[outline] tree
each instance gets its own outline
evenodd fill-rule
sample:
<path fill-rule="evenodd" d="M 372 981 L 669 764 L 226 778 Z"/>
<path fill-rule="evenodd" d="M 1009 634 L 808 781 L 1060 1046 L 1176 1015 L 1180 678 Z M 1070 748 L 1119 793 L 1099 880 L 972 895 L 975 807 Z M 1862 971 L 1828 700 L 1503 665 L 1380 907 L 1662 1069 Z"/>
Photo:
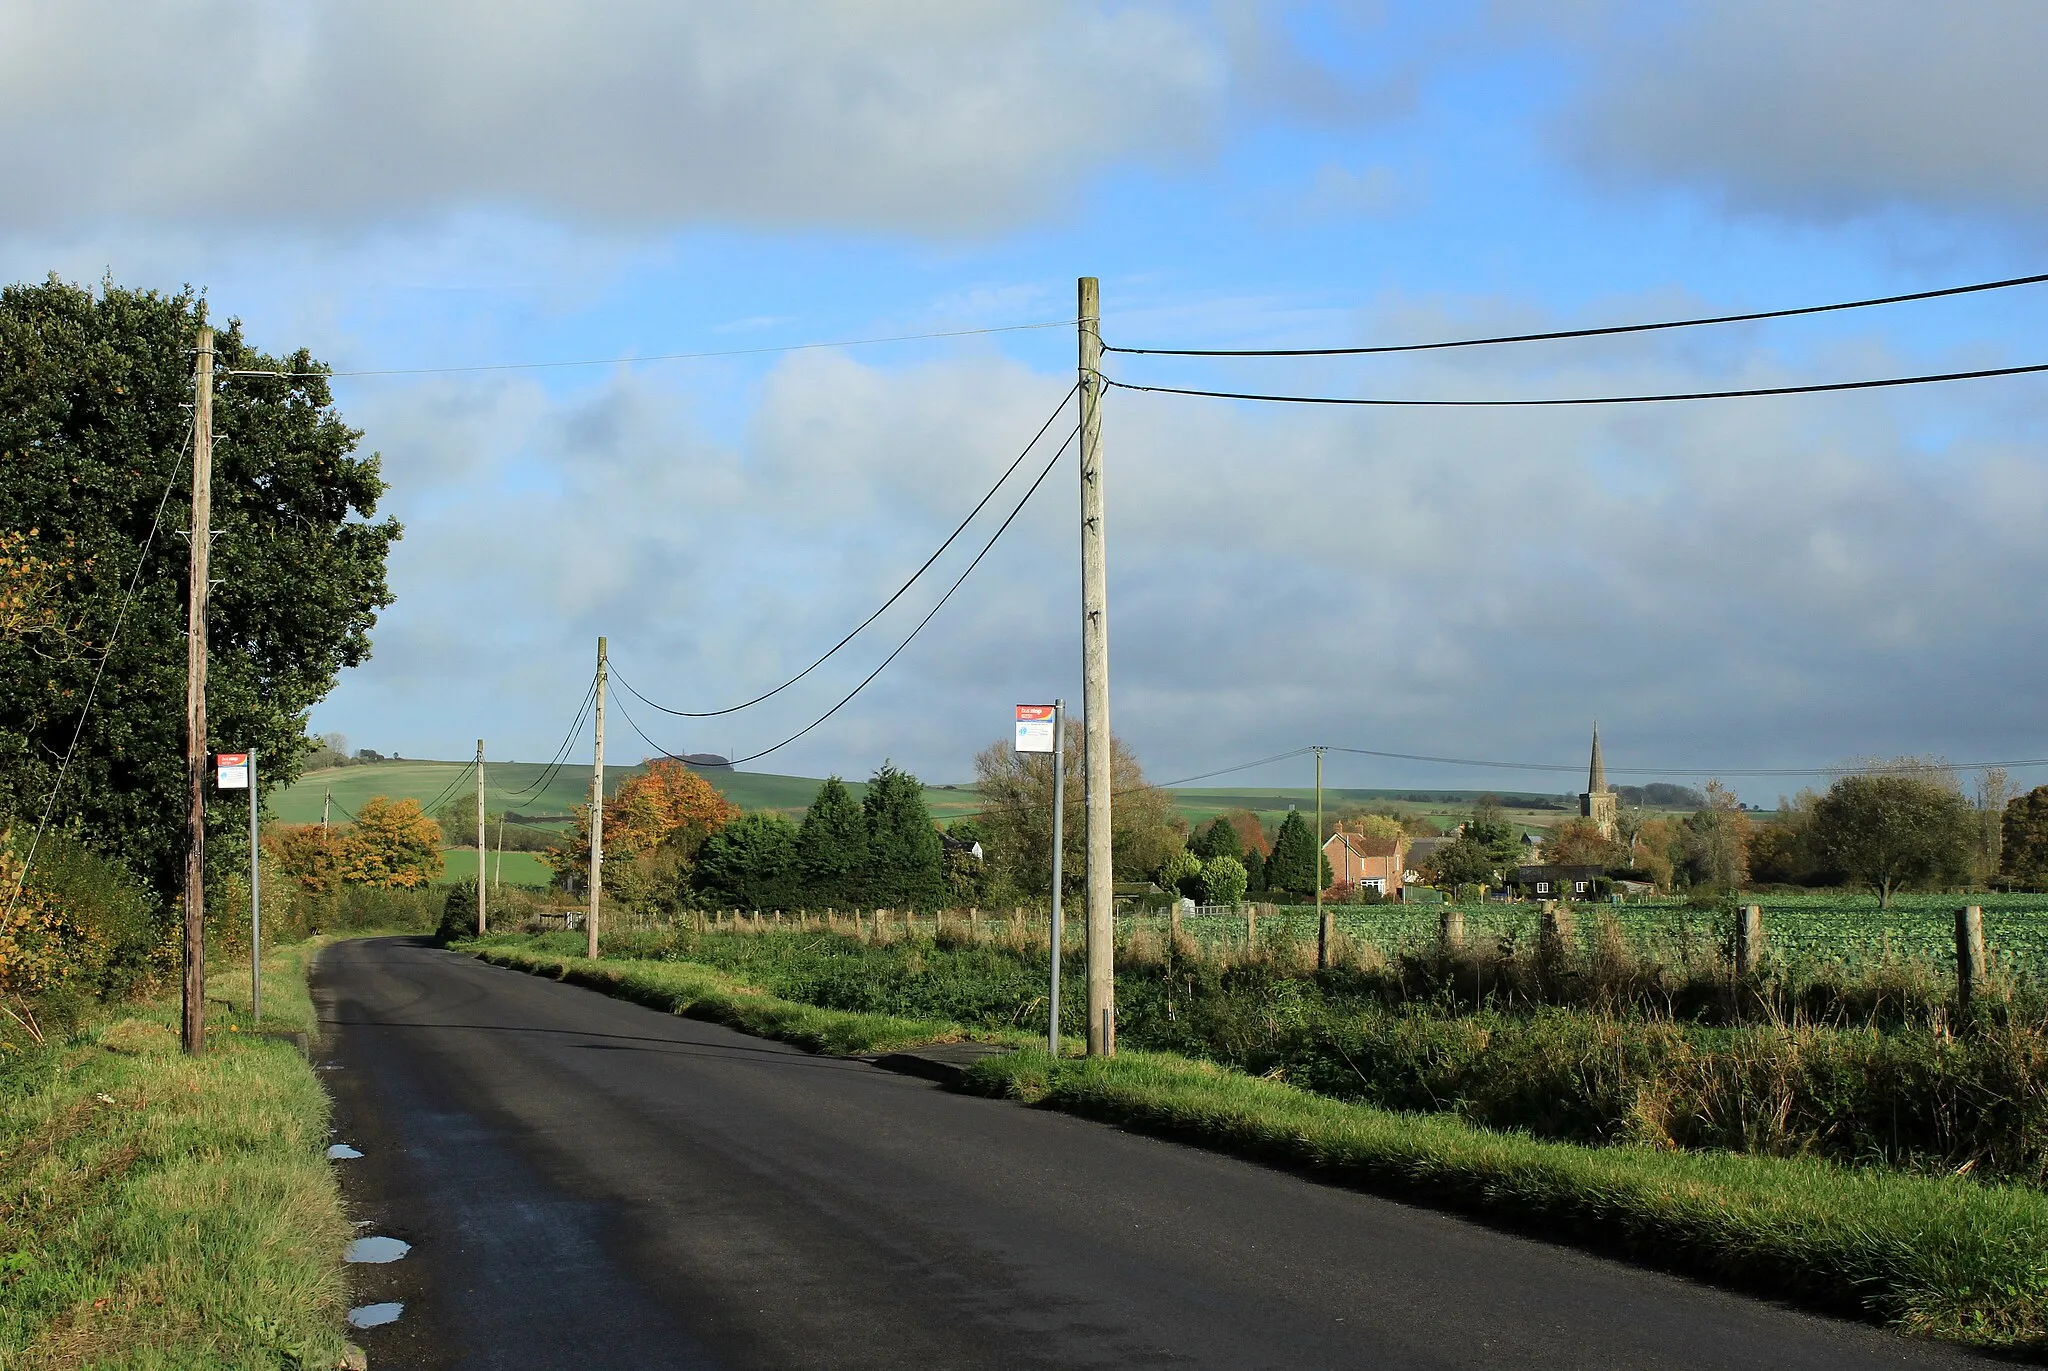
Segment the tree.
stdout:
<path fill-rule="evenodd" d="M 831 776 L 823 783 L 806 812 L 800 829 L 798 863 L 807 899 L 829 907 L 859 907 L 865 900 L 859 884 L 868 866 L 868 825 L 865 813 L 838 776 Z"/>
<path fill-rule="evenodd" d="M 265 829 L 261 838 L 262 847 L 283 874 L 309 892 L 320 893 L 334 889 L 341 882 L 340 861 L 346 830 L 330 832 L 317 824 L 287 825 L 278 824 Z"/>
<path fill-rule="evenodd" d="M 2042 786 L 2007 802 L 2002 817 L 2001 862 L 1999 872 L 2001 883 L 2011 887 L 2033 890 L 2048 890 L 2048 786 Z"/>
<path fill-rule="evenodd" d="M 1711 780 L 1706 787 L 1707 804 L 1681 823 L 1676 867 L 1693 886 L 1712 890 L 1735 890 L 1749 879 L 1747 860 L 1749 822 L 1735 795 L 1717 780 Z"/>
<path fill-rule="evenodd" d="M 869 780 L 861 806 L 867 819 L 868 861 L 860 883 L 869 901 L 876 907 L 896 909 L 929 909 L 943 906 L 946 894 L 942 845 L 923 800 L 922 787 L 915 777 L 886 762 Z"/>
<path fill-rule="evenodd" d="M 95 673 L 107 666 L 56 805 L 56 821 L 105 851 L 119 853 L 162 894 L 180 886 L 184 833 L 185 557 L 175 531 L 189 526 L 188 432 L 194 343 L 203 305 L 196 297 L 104 287 L 98 292 L 52 280 L 0 289 L 0 524 L 16 553 L 54 569 L 57 621 L 75 636 L 75 652 L 0 652 L 0 813 L 37 811 L 69 746 Z M 213 596 L 210 626 L 209 747 L 260 752 L 259 779 L 266 794 L 292 781 L 301 763 L 306 711 L 332 687 L 338 670 L 365 660 L 377 611 L 390 602 L 384 560 L 400 526 L 371 520 L 385 488 L 375 457 L 353 456 L 359 436 L 333 409 L 323 366 L 303 350 L 280 358 L 256 351 L 233 322 L 216 334 L 217 367 L 238 372 L 215 396 Z M 245 799 L 211 795 L 208 853 L 227 870 L 246 861 Z M 132 602 L 125 592 L 140 564 Z M 155 525 L 151 556 L 140 557 Z"/>
<path fill-rule="evenodd" d="M 1544 840 L 1543 861 L 1548 864 L 1570 866 L 1597 866 L 1603 868 L 1623 868 L 1628 865 L 1629 851 L 1621 844 L 1605 837 L 1591 819 L 1570 818 L 1557 825 Z"/>
<path fill-rule="evenodd" d="M 1463 835 L 1484 847 L 1492 857 L 1494 866 L 1504 871 L 1521 862 L 1523 853 L 1521 828 L 1509 819 L 1496 796 L 1481 795 L 1464 827 Z"/>
<path fill-rule="evenodd" d="M 1203 859 L 1191 850 L 1182 849 L 1171 854 L 1159 870 L 1157 880 L 1164 890 L 1177 896 L 1192 898 L 1196 897 L 1203 868 Z"/>
<path fill-rule="evenodd" d="M 375 795 L 357 809 L 356 821 L 341 841 L 336 866 L 341 881 L 382 887 L 415 888 L 428 885 L 443 872 L 442 831 L 414 799 L 393 800 Z"/>
<path fill-rule="evenodd" d="M 1247 872 L 1247 895 L 1264 894 L 1268 888 L 1266 869 L 1266 858 L 1255 845 L 1247 849 L 1242 860 Z"/>
<path fill-rule="evenodd" d="M 644 761 L 641 770 L 627 777 L 604 803 L 604 851 L 607 889 L 632 906 L 660 907 L 674 903 L 687 883 L 687 870 L 704 841 L 731 821 L 740 812 L 700 775 L 672 757 Z M 575 822 L 563 846 L 549 850 L 543 857 L 563 883 L 572 875 L 588 880 L 590 844 L 589 805 L 575 807 Z M 471 809 L 456 831 L 465 832 L 474 821 Z"/>
<path fill-rule="evenodd" d="M 1974 884 L 1988 884 L 2002 868 L 2003 814 L 2018 792 L 2004 768 L 1989 767 L 1979 777 L 1974 798 L 1975 817 L 1979 836 L 1975 859 Z"/>
<path fill-rule="evenodd" d="M 1317 878 L 1319 870 L 1321 888 L 1327 888 L 1333 879 L 1331 869 L 1307 823 L 1298 811 L 1288 811 L 1276 837 L 1272 854 L 1267 863 L 1267 882 L 1270 890 L 1284 892 L 1300 899 L 1312 899 L 1318 889 Z"/>
<path fill-rule="evenodd" d="M 1814 835 L 1820 851 L 1850 878 L 1877 891 L 1881 907 L 1888 908 L 1894 893 L 1908 886 L 1949 884 L 1967 881 L 1977 829 L 1965 802 L 1951 780 L 1946 784 L 1927 775 L 1862 774 L 1840 777 L 1815 806 Z"/>
<path fill-rule="evenodd" d="M 1023 896 L 1041 898 L 1050 894 L 1053 765 L 1049 754 L 1017 754 L 1007 739 L 981 750 L 974 762 L 991 856 L 1004 880 Z M 1169 793 L 1148 784 L 1137 758 L 1120 739 L 1112 738 L 1111 760 L 1113 873 L 1118 880 L 1147 880 L 1184 843 Z M 1063 876 L 1067 895 L 1079 894 L 1085 878 L 1085 812 L 1082 775 L 1083 743 L 1080 729 L 1068 729 L 1066 741 Z"/>
<path fill-rule="evenodd" d="M 1188 844 L 1188 850 L 1205 860 L 1219 856 L 1241 858 L 1243 849 L 1241 836 L 1228 818 L 1218 817 L 1200 828 Z"/>
<path fill-rule="evenodd" d="M 1243 900 L 1246 889 L 1247 872 L 1242 862 L 1234 856 L 1220 854 L 1210 857 L 1203 865 L 1200 877 L 1206 902 L 1210 904 L 1235 906 Z"/>
<path fill-rule="evenodd" d="M 691 873 L 691 885 L 705 901 L 717 906 L 750 909 L 790 908 L 795 904 L 799 828 L 774 812 L 744 813 L 710 836 L 699 849 Z"/>
<path fill-rule="evenodd" d="M 982 907 L 991 903 L 993 872 L 986 856 L 987 838 L 981 824 L 971 817 L 953 821 L 946 830 L 947 842 L 944 853 L 946 886 L 948 901 L 957 906 Z M 977 856 L 972 848 L 981 845 L 983 855 Z"/>
<path fill-rule="evenodd" d="M 1465 885 L 1493 886 L 1499 882 L 1505 869 L 1489 845 L 1467 834 L 1462 834 L 1437 848 L 1425 864 L 1424 873 L 1433 885 L 1454 890 Z"/>

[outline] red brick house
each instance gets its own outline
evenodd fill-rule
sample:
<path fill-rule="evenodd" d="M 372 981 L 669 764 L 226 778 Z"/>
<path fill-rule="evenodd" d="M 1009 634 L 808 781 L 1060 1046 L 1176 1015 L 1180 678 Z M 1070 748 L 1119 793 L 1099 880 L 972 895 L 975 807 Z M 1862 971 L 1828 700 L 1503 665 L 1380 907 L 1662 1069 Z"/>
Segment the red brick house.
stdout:
<path fill-rule="evenodd" d="M 1351 833 L 1340 830 L 1325 841 L 1323 852 L 1332 872 L 1333 886 L 1372 887 L 1383 895 L 1397 895 L 1402 889 L 1408 842 L 1407 836 L 1381 837 Z"/>

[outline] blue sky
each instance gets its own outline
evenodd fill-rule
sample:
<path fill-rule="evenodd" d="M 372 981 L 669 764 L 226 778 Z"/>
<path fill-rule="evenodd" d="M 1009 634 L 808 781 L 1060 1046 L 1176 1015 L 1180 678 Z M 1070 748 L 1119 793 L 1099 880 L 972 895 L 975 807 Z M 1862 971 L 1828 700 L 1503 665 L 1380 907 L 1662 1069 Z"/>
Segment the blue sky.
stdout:
<path fill-rule="evenodd" d="M 1344 345 L 1813 303 L 2041 271 L 2048 160 L 2032 138 L 2048 100 L 2027 63 L 2048 38 L 2048 14 L 2018 0 L 1952 8 L 1904 3 L 1164 5 L 866 3 L 485 5 L 196 0 L 145 13 L 92 0 L 56 8 L 2 4 L 0 264 L 10 276 L 200 285 L 264 347 L 308 346 L 342 371 L 613 357 L 1067 321 L 1078 274 L 1100 275 L 1110 342 L 1222 346 Z M 2021 379 L 1885 394 L 1610 411 L 1332 412 L 1114 393 L 1106 417 L 1115 728 L 1163 780 L 1313 743 L 1488 758 L 1575 762 L 1597 714 L 1613 766 L 1671 767 L 1674 778 L 1917 752 L 1964 762 L 2048 755 L 2039 702 L 2047 381 Z M 973 504 L 1073 382 L 1071 328 L 640 365 L 342 379 L 335 393 L 392 481 L 386 507 L 407 524 L 372 662 L 348 674 L 311 722 L 388 753 L 545 759 L 570 721 L 600 632 L 632 685 L 683 710 L 721 707 L 776 683 L 865 617 Z M 2043 288 L 1802 321 L 1413 358 L 1253 362 L 1115 358 L 1130 380 L 1340 394 L 1543 395 L 1780 384 L 2042 361 Z M 933 780 L 962 780 L 1015 701 L 1079 695 L 1076 500 L 1071 463 L 1059 469 L 955 599 L 865 695 L 760 769 L 865 774 L 887 756 Z M 754 711 L 694 725 L 626 707 L 663 748 L 753 752 L 805 725 L 883 658 L 980 546 L 980 533 L 813 679 Z M 1331 762 L 1333 784 L 1470 787 L 1528 776 L 1351 758 Z M 1301 784 L 1302 762 L 1241 778 Z M 619 720 L 612 754 L 650 750 Z M 1761 802 L 1796 781 L 1740 782 Z"/>

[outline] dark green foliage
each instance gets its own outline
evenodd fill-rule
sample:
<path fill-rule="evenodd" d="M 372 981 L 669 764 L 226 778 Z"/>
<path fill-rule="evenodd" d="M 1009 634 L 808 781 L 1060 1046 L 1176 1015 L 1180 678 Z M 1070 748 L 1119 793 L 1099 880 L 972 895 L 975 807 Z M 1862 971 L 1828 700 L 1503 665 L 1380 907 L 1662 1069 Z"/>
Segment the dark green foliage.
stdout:
<path fill-rule="evenodd" d="M 706 840 L 696 859 L 692 882 L 702 898 L 715 906 L 748 909 L 794 908 L 800 897 L 798 875 L 799 828 L 777 814 L 759 812 L 742 815 Z"/>
<path fill-rule="evenodd" d="M 118 852 L 161 893 L 178 886 L 185 797 L 183 750 L 186 544 L 176 531 L 189 526 L 189 455 L 184 455 L 199 300 L 106 286 L 98 293 L 54 280 L 0 290 L 0 531 L 29 534 L 29 552 L 62 569 L 64 635 L 0 655 L 0 812 L 36 813 L 67 747 L 168 481 L 173 490 L 58 803 L 57 820 L 103 851 Z M 221 381 L 215 403 L 214 530 L 209 721 L 214 748 L 258 751 L 264 792 L 291 781 L 303 758 L 305 711 L 331 688 L 339 669 L 365 660 L 377 609 L 391 602 L 383 568 L 398 525 L 367 522 L 385 489 L 376 459 L 352 456 L 359 435 L 334 413 L 325 379 L 241 376 Z M 305 351 L 278 358 L 253 350 L 232 323 L 216 336 L 219 368 L 303 373 L 322 369 Z M 209 850 L 225 873 L 246 857 L 243 801 L 228 795 L 213 804 Z"/>
<path fill-rule="evenodd" d="M 1244 854 L 1242 860 L 1247 872 L 1246 896 L 1254 898 L 1267 892 L 1268 888 L 1267 867 L 1266 858 L 1254 848 Z"/>
<path fill-rule="evenodd" d="M 801 824 L 798 865 L 807 903 L 823 907 L 857 907 L 864 903 L 862 884 L 869 862 L 868 822 L 866 815 L 837 776 L 828 777 L 809 806 Z"/>
<path fill-rule="evenodd" d="M 2010 887 L 2031 890 L 2048 890 L 2048 786 L 2042 786 L 2008 802 L 2002 818 L 2001 882 Z"/>
<path fill-rule="evenodd" d="M 454 884 L 448 890 L 434 938 L 445 946 L 452 941 L 476 937 L 476 902 L 477 882 L 473 880 Z"/>
<path fill-rule="evenodd" d="M 1282 823 L 1275 840 L 1273 851 L 1266 863 L 1265 877 L 1268 890 L 1312 899 L 1318 888 L 1327 888 L 1333 878 L 1329 862 L 1321 853 L 1309 826 L 1298 811 L 1289 811 Z M 1318 868 L 1321 876 L 1321 887 L 1315 882 Z"/>
<path fill-rule="evenodd" d="M 1429 865 L 1436 883 L 1453 889 L 1467 885 L 1491 887 L 1497 884 L 1506 868 L 1491 845 L 1475 838 L 1468 832 L 1439 847 L 1429 859 Z"/>
<path fill-rule="evenodd" d="M 897 909 L 935 909 L 948 902 L 941 841 L 923 801 L 921 785 L 916 778 L 885 763 L 870 780 L 861 804 L 868 821 L 868 870 L 862 883 L 868 905 Z"/>
<path fill-rule="evenodd" d="M 1879 893 L 1881 905 L 1888 906 L 1894 892 L 1908 887 L 1952 885 L 1968 880 L 1975 828 L 1963 797 L 1949 786 L 1919 776 L 1874 774 L 1840 777 L 1814 807 L 1813 836 L 1817 848 L 1836 867 Z"/>
<path fill-rule="evenodd" d="M 1227 856 L 1243 860 L 1241 837 L 1227 818 L 1219 817 L 1197 830 L 1187 848 L 1204 860 L 1219 856 Z"/>

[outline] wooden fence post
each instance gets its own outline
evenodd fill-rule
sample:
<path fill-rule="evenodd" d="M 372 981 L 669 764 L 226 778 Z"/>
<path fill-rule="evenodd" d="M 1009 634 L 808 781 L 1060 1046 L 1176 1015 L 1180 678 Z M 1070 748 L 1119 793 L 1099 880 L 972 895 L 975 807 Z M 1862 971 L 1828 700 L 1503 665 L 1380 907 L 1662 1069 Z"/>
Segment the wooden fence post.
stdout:
<path fill-rule="evenodd" d="M 1256 933 L 1257 911 L 1256 905 L 1248 905 L 1246 911 L 1247 933 L 1247 949 L 1248 953 L 1256 949 Z"/>
<path fill-rule="evenodd" d="M 1464 914 L 1462 910 L 1446 909 L 1440 916 L 1440 948 L 1446 956 L 1462 947 L 1464 942 Z"/>
<path fill-rule="evenodd" d="M 1982 921 L 1982 909 L 1978 906 L 1966 906 L 1958 911 L 1956 918 L 1956 941 L 1958 992 L 1959 1007 L 1965 1011 L 1969 1009 L 1975 994 L 1986 976 L 1986 951 Z"/>
<path fill-rule="evenodd" d="M 1763 939 L 1762 906 L 1755 904 L 1741 906 L 1738 911 L 1734 942 L 1734 968 L 1737 979 L 1747 979 L 1754 975 L 1758 967 Z"/>

